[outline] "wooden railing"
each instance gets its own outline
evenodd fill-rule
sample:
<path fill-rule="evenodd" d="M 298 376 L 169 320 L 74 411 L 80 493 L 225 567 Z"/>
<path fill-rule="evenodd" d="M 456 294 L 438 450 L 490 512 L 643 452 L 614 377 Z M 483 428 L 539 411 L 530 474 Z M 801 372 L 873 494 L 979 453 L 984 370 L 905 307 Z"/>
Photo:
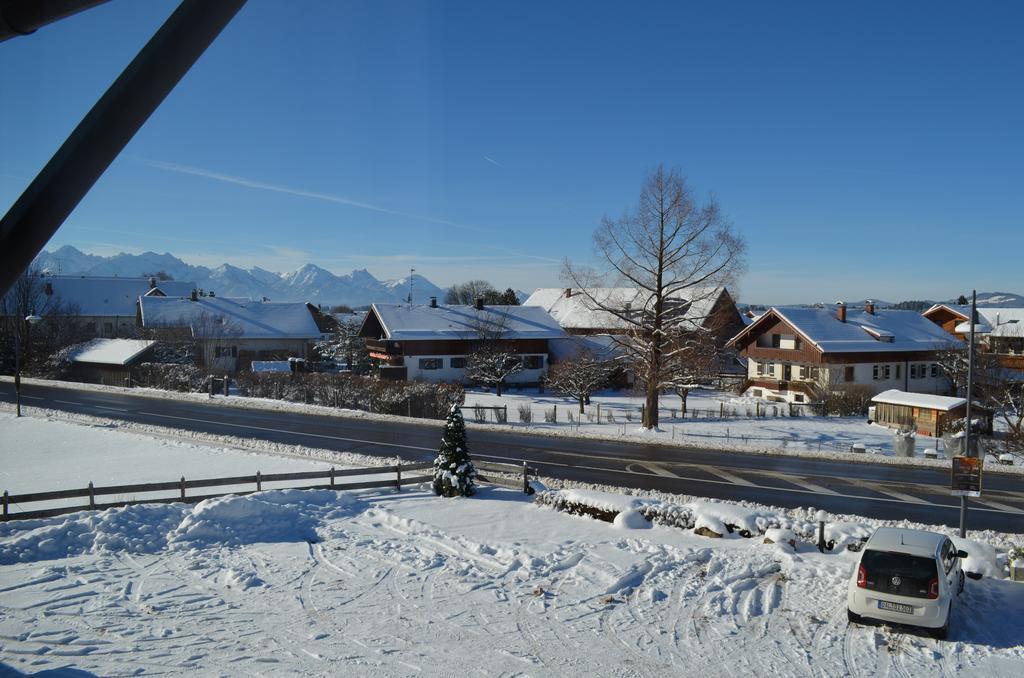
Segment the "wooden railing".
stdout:
<path fill-rule="evenodd" d="M 261 491 L 264 483 L 304 480 L 327 480 L 328 482 L 287 489 L 338 489 L 349 490 L 393 487 L 399 492 L 402 486 L 433 481 L 433 475 L 410 475 L 403 476 L 403 472 L 420 471 L 433 468 L 433 462 L 338 470 L 331 466 L 329 470 L 265 474 L 257 471 L 256 475 L 187 480 L 183 477 L 176 481 L 104 486 L 95 486 L 91 481 L 86 488 L 18 494 L 3 491 L 2 521 L 50 517 L 85 510 L 99 510 L 130 505 L 156 503 L 197 503 L 206 499 L 230 495 L 245 495 Z M 524 461 L 523 467 L 511 464 L 475 463 L 477 470 L 486 472 L 477 475 L 479 481 L 520 490 L 532 495 L 528 477 L 531 472 L 536 477 L 536 469 L 528 468 Z M 11 507 L 26 504 L 70 499 L 87 498 L 89 504 L 42 509 L 12 513 Z M 173 496 L 106 502 L 97 501 L 99 496 L 175 491 Z M 230 486 L 253 485 L 255 489 L 209 494 L 188 494 L 189 489 Z M 337 482 L 337 478 L 385 474 L 394 472 L 395 478 L 355 482 Z M 522 478 L 509 479 L 493 473 L 521 474 Z"/>

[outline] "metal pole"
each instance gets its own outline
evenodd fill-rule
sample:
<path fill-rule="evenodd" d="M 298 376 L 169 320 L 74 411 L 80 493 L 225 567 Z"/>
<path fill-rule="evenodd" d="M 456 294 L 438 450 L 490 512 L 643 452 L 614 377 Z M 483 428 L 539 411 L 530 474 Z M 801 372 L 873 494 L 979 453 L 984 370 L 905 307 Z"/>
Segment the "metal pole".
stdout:
<path fill-rule="evenodd" d="M 971 434 L 972 424 L 971 420 L 973 395 L 973 373 L 975 346 L 976 300 L 976 290 L 972 290 L 972 299 L 970 317 L 968 366 L 965 441 L 965 456 L 971 457 L 975 456 L 971 446 Z M 967 504 L 967 496 L 961 496 L 959 532 L 960 538 L 966 538 Z"/>
<path fill-rule="evenodd" d="M 16 417 L 21 417 L 21 405 L 20 388 L 21 384 L 20 375 L 20 328 L 16 324 L 14 333 L 15 337 L 15 379 L 16 401 Z"/>

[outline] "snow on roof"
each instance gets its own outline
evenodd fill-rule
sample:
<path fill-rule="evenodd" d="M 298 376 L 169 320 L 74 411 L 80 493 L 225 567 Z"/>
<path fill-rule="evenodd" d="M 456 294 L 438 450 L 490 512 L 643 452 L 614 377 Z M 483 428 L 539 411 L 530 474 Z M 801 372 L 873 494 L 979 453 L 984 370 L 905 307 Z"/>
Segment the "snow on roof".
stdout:
<path fill-rule="evenodd" d="M 125 365 L 155 344 L 156 341 L 124 339 L 95 339 L 85 345 L 71 357 L 72 362 L 118 365 Z"/>
<path fill-rule="evenodd" d="M 193 332 L 204 332 L 204 325 L 224 319 L 221 325 L 226 328 L 226 333 L 242 339 L 320 339 L 321 333 L 306 304 L 301 302 L 268 302 L 210 297 L 199 297 L 195 302 L 187 298 L 156 297 L 142 297 L 141 302 L 143 327 L 190 327 Z"/>
<path fill-rule="evenodd" d="M 991 328 L 987 334 L 991 337 L 1024 337 L 1024 308 L 1014 308 L 978 308 L 978 314 Z"/>
<path fill-rule="evenodd" d="M 563 327 L 571 329 L 626 329 L 628 324 L 613 314 L 595 307 L 595 301 L 601 305 L 624 309 L 632 308 L 639 309 L 646 307 L 650 302 L 648 291 L 633 287 L 609 287 L 605 288 L 570 288 L 570 296 L 566 296 L 566 288 L 539 288 L 523 302 L 523 306 L 541 306 Z M 699 325 L 709 316 L 714 306 L 725 290 L 720 288 L 696 288 L 680 290 L 671 298 L 693 301 L 686 314 L 687 319 Z"/>
<path fill-rule="evenodd" d="M 482 329 L 491 332 L 500 328 L 500 337 L 506 339 L 549 339 L 564 338 L 566 334 L 555 320 L 540 306 L 486 305 L 483 310 L 476 310 L 474 306 L 454 305 L 439 305 L 435 307 L 424 305 L 374 304 L 372 308 L 381 322 L 387 338 L 393 340 L 472 339 L 479 337 Z"/>
<path fill-rule="evenodd" d="M 871 401 L 889 404 L 900 405 L 945 411 L 949 411 L 966 404 L 966 398 L 943 396 L 919 393 L 910 393 L 894 389 L 883 392 L 873 397 Z"/>
<path fill-rule="evenodd" d="M 871 537 L 865 548 L 872 549 L 901 552 L 915 555 L 930 556 L 935 554 L 942 542 L 946 539 L 944 535 L 932 532 L 902 528 L 881 527 L 877 529 Z"/>
<path fill-rule="evenodd" d="M 803 334 L 825 353 L 860 352 L 890 352 L 936 350 L 950 345 L 953 340 L 942 328 L 915 311 L 887 309 L 877 310 L 873 313 L 848 311 L 846 323 L 839 320 L 834 309 L 795 307 L 772 307 L 774 312 Z"/>
<path fill-rule="evenodd" d="M 551 340 L 549 344 L 549 351 L 552 359 L 556 361 L 571 359 L 583 351 L 588 351 L 599 360 L 609 360 L 622 356 L 622 350 L 611 335 L 590 335 L 584 336 L 575 335 L 564 338 Z"/>
<path fill-rule="evenodd" d="M 65 306 L 76 306 L 79 314 L 85 316 L 136 316 L 136 300 L 151 291 L 150 278 L 97 277 L 89 276 L 46 276 L 42 282 L 51 284 L 54 296 Z M 167 296 L 188 296 L 195 286 L 195 282 L 179 281 L 156 281 L 156 286 Z"/>

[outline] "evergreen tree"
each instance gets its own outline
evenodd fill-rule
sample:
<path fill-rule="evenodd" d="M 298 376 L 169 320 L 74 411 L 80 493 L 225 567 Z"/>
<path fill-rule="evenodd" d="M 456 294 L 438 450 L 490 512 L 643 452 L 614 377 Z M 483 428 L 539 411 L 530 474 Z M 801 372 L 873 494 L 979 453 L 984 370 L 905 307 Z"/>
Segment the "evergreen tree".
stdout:
<path fill-rule="evenodd" d="M 469 457 L 466 447 L 466 436 L 464 419 L 459 406 L 456 404 L 451 407 L 447 420 L 440 451 L 434 463 L 434 473 L 433 488 L 436 495 L 449 497 L 460 496 L 472 496 L 476 490 L 475 483 L 476 471 Z"/>

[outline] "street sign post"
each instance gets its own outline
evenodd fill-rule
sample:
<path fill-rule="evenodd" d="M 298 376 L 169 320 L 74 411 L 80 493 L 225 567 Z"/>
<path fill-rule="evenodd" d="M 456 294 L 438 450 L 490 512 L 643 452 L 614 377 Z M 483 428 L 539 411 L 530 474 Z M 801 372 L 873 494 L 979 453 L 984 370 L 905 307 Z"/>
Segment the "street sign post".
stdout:
<path fill-rule="evenodd" d="M 951 488 L 953 496 L 970 497 L 980 497 L 982 484 L 982 459 L 978 457 L 964 456 L 954 456 L 952 459 Z"/>

